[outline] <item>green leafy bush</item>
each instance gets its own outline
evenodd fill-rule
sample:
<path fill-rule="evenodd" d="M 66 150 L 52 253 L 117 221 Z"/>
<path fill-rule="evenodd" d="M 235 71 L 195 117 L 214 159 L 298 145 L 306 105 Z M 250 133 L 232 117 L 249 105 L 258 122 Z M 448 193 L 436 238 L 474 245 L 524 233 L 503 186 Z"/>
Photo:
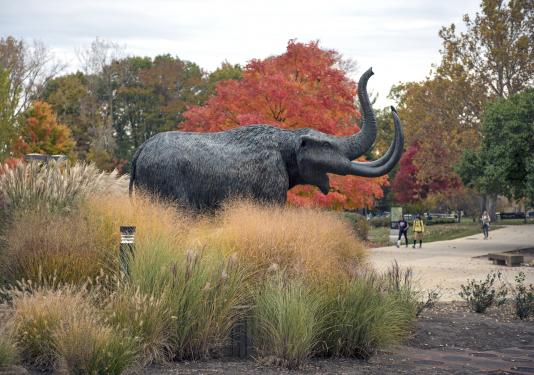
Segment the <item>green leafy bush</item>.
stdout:
<path fill-rule="evenodd" d="M 516 316 L 522 320 L 534 315 L 534 284 L 525 285 L 525 274 L 521 271 L 515 278 L 516 283 L 515 288 L 515 312 Z"/>
<path fill-rule="evenodd" d="M 477 281 L 473 279 L 468 281 L 467 285 L 461 285 L 461 291 L 458 295 L 465 300 L 466 300 L 471 310 L 477 313 L 484 313 L 487 309 L 495 304 L 499 306 L 506 302 L 506 297 L 508 292 L 506 288 L 502 283 L 501 278 L 501 273 L 494 271 L 487 275 L 486 279 L 484 280 Z M 496 282 L 501 282 L 500 286 L 494 286 Z"/>

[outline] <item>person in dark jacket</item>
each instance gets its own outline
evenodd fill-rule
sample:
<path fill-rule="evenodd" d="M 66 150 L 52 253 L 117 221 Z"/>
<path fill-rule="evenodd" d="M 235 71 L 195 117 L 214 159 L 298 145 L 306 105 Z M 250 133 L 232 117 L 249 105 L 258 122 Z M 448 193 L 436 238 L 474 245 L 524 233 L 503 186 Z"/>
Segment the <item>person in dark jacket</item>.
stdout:
<path fill-rule="evenodd" d="M 402 236 L 404 236 L 406 245 L 407 248 L 408 246 L 408 241 L 407 234 L 409 227 L 408 223 L 405 219 L 404 214 L 399 222 L 399 233 L 397 243 L 396 245 L 398 249 L 399 248 Z"/>

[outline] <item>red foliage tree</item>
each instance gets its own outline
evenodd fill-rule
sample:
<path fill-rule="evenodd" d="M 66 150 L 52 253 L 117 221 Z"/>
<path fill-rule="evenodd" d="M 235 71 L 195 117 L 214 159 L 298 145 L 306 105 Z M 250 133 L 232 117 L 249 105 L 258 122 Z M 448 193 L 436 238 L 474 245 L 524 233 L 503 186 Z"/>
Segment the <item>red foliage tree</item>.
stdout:
<path fill-rule="evenodd" d="M 434 177 L 427 183 L 422 183 L 418 178 L 419 167 L 414 163 L 421 148 L 418 143 L 412 143 L 404 153 L 399 163 L 400 167 L 393 180 L 392 185 L 392 190 L 394 194 L 394 200 L 399 203 L 406 203 L 418 201 L 426 199 L 429 195 L 438 193 L 446 196 L 453 191 L 459 189 L 462 185 L 460 179 L 456 174 L 452 174 L 445 178 Z"/>
<path fill-rule="evenodd" d="M 353 104 L 356 94 L 356 85 L 341 68 L 343 61 L 337 51 L 320 49 L 317 41 L 305 44 L 290 40 L 284 54 L 267 58 L 263 60 L 253 60 L 244 68 L 241 80 L 225 80 L 218 83 L 215 89 L 215 95 L 209 99 L 205 105 L 191 108 L 183 115 L 187 119 L 182 125 L 182 130 L 195 131 L 219 131 L 252 124 L 269 124 L 288 129 L 313 128 L 326 133 L 340 135 L 349 135 L 358 130 L 355 121 L 361 116 Z M 301 205 L 312 205 L 327 206 L 336 208 L 372 206 L 374 200 L 383 196 L 381 186 L 387 183 L 387 177 L 372 179 L 350 176 L 331 176 L 332 192 L 325 196 L 312 186 L 298 186 L 288 193 L 289 202 Z"/>

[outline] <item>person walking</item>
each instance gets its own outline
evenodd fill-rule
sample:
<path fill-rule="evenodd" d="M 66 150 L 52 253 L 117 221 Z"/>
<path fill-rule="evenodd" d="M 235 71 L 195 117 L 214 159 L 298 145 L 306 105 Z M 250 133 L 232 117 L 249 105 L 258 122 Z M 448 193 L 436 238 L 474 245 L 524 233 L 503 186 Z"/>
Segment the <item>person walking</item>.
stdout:
<path fill-rule="evenodd" d="M 396 245 L 398 249 L 400 246 L 402 236 L 404 236 L 405 240 L 406 247 L 408 247 L 408 241 L 407 234 L 409 227 L 408 223 L 405 219 L 404 215 L 402 215 L 402 217 L 400 221 L 399 222 L 399 230 L 398 239 Z"/>
<path fill-rule="evenodd" d="M 423 247 L 422 246 L 422 242 L 424 230 L 425 230 L 423 221 L 419 213 L 413 223 L 414 237 L 414 242 L 412 247 L 415 248 L 417 240 L 418 242 L 419 240 L 419 248 Z"/>
<path fill-rule="evenodd" d="M 488 239 L 489 231 L 489 227 L 491 219 L 490 218 L 487 212 L 488 211 L 484 211 L 481 218 L 482 228 L 484 236 L 484 240 L 486 240 Z"/>

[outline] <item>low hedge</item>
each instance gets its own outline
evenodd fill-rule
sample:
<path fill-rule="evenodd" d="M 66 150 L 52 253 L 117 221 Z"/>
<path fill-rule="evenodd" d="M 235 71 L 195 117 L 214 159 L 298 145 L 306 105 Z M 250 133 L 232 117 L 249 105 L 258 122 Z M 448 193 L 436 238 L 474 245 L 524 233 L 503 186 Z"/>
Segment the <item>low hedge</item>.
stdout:
<path fill-rule="evenodd" d="M 425 225 L 429 225 L 446 224 L 452 224 L 457 223 L 457 219 L 453 218 L 432 218 L 432 220 L 428 220 L 428 219 L 424 221 Z"/>
<path fill-rule="evenodd" d="M 389 227 L 390 225 L 390 217 L 384 216 L 376 216 L 378 217 L 373 217 L 369 220 L 369 224 L 374 227 Z"/>

